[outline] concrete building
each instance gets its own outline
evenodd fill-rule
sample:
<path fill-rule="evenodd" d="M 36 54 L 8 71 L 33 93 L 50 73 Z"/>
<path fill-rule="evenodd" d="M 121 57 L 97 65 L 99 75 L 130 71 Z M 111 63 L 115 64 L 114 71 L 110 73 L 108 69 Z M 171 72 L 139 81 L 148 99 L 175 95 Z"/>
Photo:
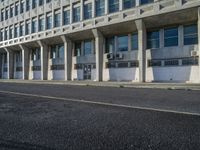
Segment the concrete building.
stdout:
<path fill-rule="evenodd" d="M 181 82 L 200 83 L 200 51 L 200 14 L 200 0 L 0 0 L 0 78 L 5 79 L 46 80 L 82 80 L 105 81 L 158 82 Z"/>

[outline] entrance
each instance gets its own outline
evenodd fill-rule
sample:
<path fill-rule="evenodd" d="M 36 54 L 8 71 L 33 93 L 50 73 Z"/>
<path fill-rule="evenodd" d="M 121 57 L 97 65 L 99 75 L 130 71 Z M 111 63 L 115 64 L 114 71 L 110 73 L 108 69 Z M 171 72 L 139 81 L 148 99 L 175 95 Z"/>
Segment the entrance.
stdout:
<path fill-rule="evenodd" d="M 84 80 L 91 80 L 91 65 L 89 64 L 85 64 L 83 68 L 83 76 Z"/>

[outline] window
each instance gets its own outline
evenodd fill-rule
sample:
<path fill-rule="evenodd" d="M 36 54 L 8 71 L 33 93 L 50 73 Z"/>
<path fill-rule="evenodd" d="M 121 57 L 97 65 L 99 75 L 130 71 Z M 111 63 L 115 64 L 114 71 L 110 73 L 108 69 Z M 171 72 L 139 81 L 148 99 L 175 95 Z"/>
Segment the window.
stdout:
<path fill-rule="evenodd" d="M 26 11 L 29 11 L 30 9 L 30 0 L 26 0 Z"/>
<path fill-rule="evenodd" d="M 9 12 L 8 7 L 5 12 L 5 20 L 7 20 L 9 15 Z"/>
<path fill-rule="evenodd" d="M 140 3 L 141 5 L 145 4 L 152 3 L 155 1 L 153 0 L 141 0 Z"/>
<path fill-rule="evenodd" d="M 51 29 L 52 27 L 52 17 L 50 13 L 49 15 L 47 15 L 46 21 L 47 29 Z"/>
<path fill-rule="evenodd" d="M 50 56 L 51 54 L 51 59 L 55 59 L 64 58 L 64 45 L 62 44 L 57 44 L 59 45 L 55 45 L 51 46 L 51 51 Z"/>
<path fill-rule="evenodd" d="M 19 13 L 19 4 L 16 4 L 15 7 L 15 15 L 16 17 Z"/>
<path fill-rule="evenodd" d="M 10 9 L 10 17 L 11 19 L 14 15 L 14 6 L 11 6 Z"/>
<path fill-rule="evenodd" d="M 8 29 L 5 29 L 5 35 L 4 40 L 8 40 L 9 35 L 7 34 L 9 34 Z"/>
<path fill-rule="evenodd" d="M 118 51 L 128 51 L 128 36 L 121 36 L 117 38 L 118 40 Z"/>
<path fill-rule="evenodd" d="M 64 21 L 63 20 L 64 25 L 66 25 L 70 24 L 70 10 L 65 10 L 63 13 L 63 19 Z"/>
<path fill-rule="evenodd" d="M 32 0 L 32 9 L 36 8 L 37 4 L 37 0 Z"/>
<path fill-rule="evenodd" d="M 84 19 L 88 19 L 92 18 L 92 4 L 90 3 L 86 4 L 84 6 Z"/>
<path fill-rule="evenodd" d="M 92 41 L 84 41 L 84 55 L 88 55 L 92 54 Z"/>
<path fill-rule="evenodd" d="M 151 32 L 147 32 L 147 47 L 148 49 L 159 48 L 160 44 L 158 43 L 160 43 L 159 36 L 159 31 L 153 31 Z"/>
<path fill-rule="evenodd" d="M 47 3 L 51 2 L 51 0 L 46 0 L 46 4 Z"/>
<path fill-rule="evenodd" d="M 162 61 L 160 60 L 148 60 L 148 67 L 150 67 L 161 66 L 162 65 Z"/>
<path fill-rule="evenodd" d="M 31 26 L 29 21 L 26 21 L 26 35 L 30 34 L 30 30 L 31 28 L 30 29 Z"/>
<path fill-rule="evenodd" d="M 15 54 L 16 58 L 16 63 L 21 62 L 22 62 L 22 56 L 21 51 L 17 51 Z"/>
<path fill-rule="evenodd" d="M 169 60 L 165 60 L 164 62 L 165 66 L 178 66 L 179 64 L 179 63 L 178 59 L 173 59 Z"/>
<path fill-rule="evenodd" d="M 106 38 L 106 49 L 105 53 L 113 53 L 115 48 L 115 38 L 113 37 L 109 38 Z"/>
<path fill-rule="evenodd" d="M 119 0 L 109 0 L 109 13 L 113 13 L 119 11 Z"/>
<path fill-rule="evenodd" d="M 60 27 L 61 23 L 61 14 L 60 13 L 56 13 L 55 15 L 54 22 L 54 27 Z"/>
<path fill-rule="evenodd" d="M 182 65 L 198 65 L 199 64 L 198 61 L 198 57 L 188 57 L 190 58 L 186 58 L 182 59 Z"/>
<path fill-rule="evenodd" d="M 32 33 L 36 33 L 37 31 L 37 20 L 32 20 Z"/>
<path fill-rule="evenodd" d="M 44 31 L 45 26 L 44 25 L 44 18 L 40 18 L 39 21 L 39 31 Z"/>
<path fill-rule="evenodd" d="M 81 42 L 78 42 L 76 43 L 75 44 L 74 56 L 81 56 Z"/>
<path fill-rule="evenodd" d="M 20 27 L 20 36 L 23 36 L 24 34 L 24 24 L 21 24 Z"/>
<path fill-rule="evenodd" d="M 73 22 L 77 22 L 80 21 L 80 7 L 77 7 L 73 8 Z"/>
<path fill-rule="evenodd" d="M 13 37 L 13 30 L 14 32 L 13 27 L 10 27 L 9 32 L 9 39 L 13 39 L 14 35 Z"/>
<path fill-rule="evenodd" d="M 4 39 L 4 32 L 5 31 L 1 30 L 0 35 L 0 41 L 3 41 Z"/>
<path fill-rule="evenodd" d="M 15 26 L 14 31 L 14 38 L 20 37 L 19 36 L 19 27 L 17 26 Z"/>
<path fill-rule="evenodd" d="M 4 21 L 4 10 L 2 10 L 1 13 L 1 21 Z"/>
<path fill-rule="evenodd" d="M 95 7 L 96 5 L 96 12 L 95 12 L 97 17 L 100 16 L 101 16 L 105 14 L 105 0 L 97 0 L 95 1 L 96 3 Z"/>
<path fill-rule="evenodd" d="M 165 47 L 174 46 L 178 46 L 178 28 L 176 27 L 174 28 L 169 28 L 164 30 L 164 45 Z"/>
<path fill-rule="evenodd" d="M 40 6 L 44 4 L 44 0 L 39 0 L 39 6 Z"/>
<path fill-rule="evenodd" d="M 25 5 L 24 1 L 21 1 L 20 6 L 20 13 L 23 13 L 24 11 L 24 3 Z"/>
<path fill-rule="evenodd" d="M 123 0 L 123 8 L 126 9 L 131 8 L 135 6 L 135 0 Z"/>
<path fill-rule="evenodd" d="M 187 45 L 198 44 L 198 31 L 197 26 L 195 23 L 194 25 L 184 26 L 184 45 Z"/>
<path fill-rule="evenodd" d="M 133 35 L 132 33 L 131 40 L 131 50 L 138 50 L 138 33 L 134 33 Z"/>
<path fill-rule="evenodd" d="M 41 58 L 40 53 L 40 48 L 36 48 L 32 50 L 32 60 L 35 61 L 40 60 L 40 56 Z"/>

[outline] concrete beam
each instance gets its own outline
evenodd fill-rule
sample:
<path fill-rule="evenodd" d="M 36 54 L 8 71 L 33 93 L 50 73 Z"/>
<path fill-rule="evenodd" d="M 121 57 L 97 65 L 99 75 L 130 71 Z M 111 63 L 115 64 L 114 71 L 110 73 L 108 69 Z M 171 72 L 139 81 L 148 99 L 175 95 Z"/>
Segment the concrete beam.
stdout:
<path fill-rule="evenodd" d="M 22 52 L 22 74 L 23 72 L 22 79 L 24 80 L 28 80 L 29 78 L 29 69 L 30 63 L 30 59 L 29 55 L 30 57 L 29 53 L 30 55 L 30 50 L 25 46 L 20 44 L 19 47 L 21 48 Z"/>
<path fill-rule="evenodd" d="M 61 36 L 62 41 L 63 39 L 64 45 L 64 62 L 65 76 L 65 80 L 72 80 L 72 41 L 68 38 L 65 36 Z"/>
<path fill-rule="evenodd" d="M 41 80 L 47 80 L 48 78 L 48 48 L 47 44 L 42 41 L 37 41 L 37 42 L 40 47 L 41 53 Z"/>
<path fill-rule="evenodd" d="M 138 50 L 139 66 L 139 81 L 141 82 L 145 82 L 146 78 L 146 28 L 144 23 L 142 19 L 138 20 L 135 21 L 138 32 Z"/>
<path fill-rule="evenodd" d="M 93 29 L 92 31 L 95 38 L 95 42 L 96 58 L 96 81 L 103 81 L 103 60 L 104 48 L 105 42 L 104 37 L 100 31 L 96 29 Z"/>
<path fill-rule="evenodd" d="M 14 55 L 13 51 L 9 50 L 11 49 L 5 48 L 4 48 L 7 53 L 7 74 L 8 72 L 7 78 L 9 79 L 13 79 L 14 77 Z"/>

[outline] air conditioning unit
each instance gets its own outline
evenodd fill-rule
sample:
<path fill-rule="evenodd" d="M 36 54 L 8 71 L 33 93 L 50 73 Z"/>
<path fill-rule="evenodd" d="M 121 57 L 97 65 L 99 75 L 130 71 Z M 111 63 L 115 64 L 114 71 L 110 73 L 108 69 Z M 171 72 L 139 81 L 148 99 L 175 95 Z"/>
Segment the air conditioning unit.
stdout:
<path fill-rule="evenodd" d="M 191 52 L 191 56 L 197 56 L 198 55 L 198 51 L 192 50 Z"/>
<path fill-rule="evenodd" d="M 119 59 L 123 59 L 123 55 L 124 56 L 122 53 L 118 53 L 117 55 L 116 53 L 116 58 Z"/>
<path fill-rule="evenodd" d="M 110 53 L 108 54 L 107 55 L 107 59 L 111 60 L 114 59 L 113 55 L 114 54 Z"/>

